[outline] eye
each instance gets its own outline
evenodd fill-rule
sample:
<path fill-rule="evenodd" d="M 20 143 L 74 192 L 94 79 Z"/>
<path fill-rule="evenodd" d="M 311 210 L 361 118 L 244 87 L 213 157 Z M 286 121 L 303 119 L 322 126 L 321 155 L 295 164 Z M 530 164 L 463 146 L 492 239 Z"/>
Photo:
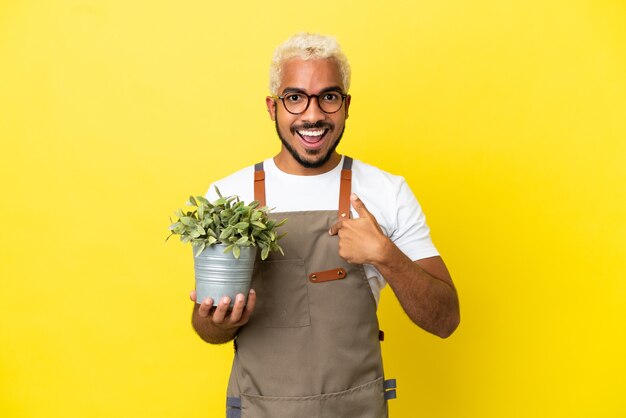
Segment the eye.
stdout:
<path fill-rule="evenodd" d="M 305 100 L 304 96 L 302 94 L 292 93 L 294 94 L 289 94 L 285 96 L 285 99 L 290 102 L 294 103 L 298 103 L 301 102 Z"/>
<path fill-rule="evenodd" d="M 322 97 L 322 100 L 326 102 L 335 102 L 341 100 L 341 96 L 339 93 L 335 92 L 326 92 L 328 93 L 324 93 Z"/>

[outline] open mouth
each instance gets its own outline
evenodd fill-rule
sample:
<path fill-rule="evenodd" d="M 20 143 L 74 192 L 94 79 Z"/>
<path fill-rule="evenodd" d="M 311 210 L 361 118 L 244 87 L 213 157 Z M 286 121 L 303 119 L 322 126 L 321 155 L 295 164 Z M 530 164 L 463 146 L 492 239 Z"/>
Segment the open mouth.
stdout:
<path fill-rule="evenodd" d="M 317 148 L 322 145 L 324 139 L 329 129 L 301 129 L 295 131 L 301 139 L 304 146 L 308 148 Z"/>

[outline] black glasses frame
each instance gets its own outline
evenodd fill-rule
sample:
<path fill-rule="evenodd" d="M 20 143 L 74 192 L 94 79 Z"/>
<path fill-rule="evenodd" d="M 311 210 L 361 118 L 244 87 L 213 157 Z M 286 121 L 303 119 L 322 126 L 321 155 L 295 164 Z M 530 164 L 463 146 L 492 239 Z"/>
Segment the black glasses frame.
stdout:
<path fill-rule="evenodd" d="M 280 96 L 271 96 L 272 98 L 281 100 L 286 111 L 291 114 L 295 115 L 299 115 L 306 112 L 311 102 L 311 98 L 315 98 L 318 106 L 324 113 L 329 114 L 333 114 L 338 112 L 343 106 L 345 99 L 348 95 L 337 91 L 332 90 L 330 91 L 326 91 L 316 95 L 309 95 L 305 93 L 301 92 L 291 92 L 284 94 Z M 319 97 L 320 96 L 331 92 L 340 94 L 342 98 L 341 104 L 337 110 L 332 112 L 327 112 L 320 106 Z M 307 97 L 307 103 L 303 111 L 296 113 L 292 112 L 288 109 L 284 99 L 291 94 L 301 94 Z"/>

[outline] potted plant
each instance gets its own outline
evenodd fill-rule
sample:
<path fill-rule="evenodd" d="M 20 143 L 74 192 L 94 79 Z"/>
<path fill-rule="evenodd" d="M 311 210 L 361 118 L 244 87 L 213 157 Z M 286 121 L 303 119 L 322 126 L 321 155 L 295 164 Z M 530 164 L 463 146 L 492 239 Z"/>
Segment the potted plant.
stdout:
<path fill-rule="evenodd" d="M 284 255 L 283 251 L 278 242 L 285 234 L 278 235 L 277 229 L 286 222 L 286 218 L 280 221 L 271 220 L 269 216 L 271 209 L 266 206 L 260 208 L 258 200 L 246 204 L 236 196 L 224 197 L 215 186 L 219 198 L 212 203 L 202 196 L 190 196 L 187 205 L 193 207 L 189 210 L 178 209 L 175 213 L 178 219 L 169 226 L 171 233 L 166 240 L 173 235 L 180 235 L 180 240 L 184 243 L 191 243 L 194 255 L 194 264 L 197 298 L 198 304 L 207 297 L 212 297 L 215 305 L 224 296 L 230 296 L 232 306 L 236 294 L 243 293 L 246 297 L 250 288 L 251 277 L 258 249 L 260 249 L 260 259 L 265 260 L 271 251 L 279 251 Z"/>

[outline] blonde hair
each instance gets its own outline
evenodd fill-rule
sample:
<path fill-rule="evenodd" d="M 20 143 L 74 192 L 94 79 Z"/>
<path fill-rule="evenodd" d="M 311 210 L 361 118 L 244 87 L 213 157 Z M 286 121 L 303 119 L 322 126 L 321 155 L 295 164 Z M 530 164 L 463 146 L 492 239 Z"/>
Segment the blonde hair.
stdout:
<path fill-rule="evenodd" d="M 282 79 L 282 66 L 288 60 L 294 58 L 299 58 L 304 60 L 321 59 L 334 59 L 338 66 L 342 80 L 345 93 L 349 91 L 351 72 L 349 62 L 335 38 L 331 36 L 307 33 L 298 33 L 285 41 L 275 49 L 273 58 L 270 67 L 270 75 L 269 86 L 270 94 L 277 95 Z"/>

